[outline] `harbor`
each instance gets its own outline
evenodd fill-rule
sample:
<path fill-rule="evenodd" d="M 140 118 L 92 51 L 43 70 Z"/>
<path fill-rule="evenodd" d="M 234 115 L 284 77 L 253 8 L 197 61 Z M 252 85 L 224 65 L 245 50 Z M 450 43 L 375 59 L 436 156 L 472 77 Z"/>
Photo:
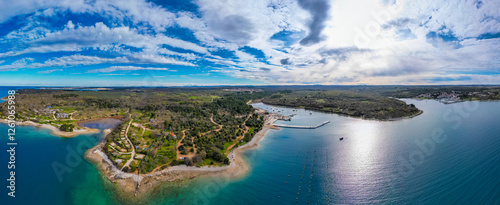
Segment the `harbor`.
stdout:
<path fill-rule="evenodd" d="M 277 124 L 273 124 L 274 126 L 279 127 L 288 128 L 305 129 L 315 129 L 327 124 L 331 122 L 330 121 L 326 121 L 322 123 L 314 126 L 309 126 L 297 125 L 293 125 Z"/>

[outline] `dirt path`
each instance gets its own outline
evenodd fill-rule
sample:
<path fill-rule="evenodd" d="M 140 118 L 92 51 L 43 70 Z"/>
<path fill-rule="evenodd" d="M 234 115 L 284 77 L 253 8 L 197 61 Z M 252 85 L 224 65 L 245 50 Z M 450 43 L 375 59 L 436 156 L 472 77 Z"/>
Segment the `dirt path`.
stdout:
<path fill-rule="evenodd" d="M 153 169 L 150 173 L 153 173 L 159 170 L 161 167 L 166 166 L 168 167 L 171 163 L 170 161 L 169 163 L 160 165 Z"/>
<path fill-rule="evenodd" d="M 246 126 L 245 124 L 247 120 L 253 115 L 251 114 L 250 114 L 243 123 L 243 125 L 245 125 L 245 129 L 244 133 L 241 136 L 237 137 L 236 141 L 237 142 L 227 148 L 226 152 L 230 151 L 238 142 L 242 140 L 247 132 L 248 132 L 249 128 L 250 127 Z M 250 100 L 249 102 L 251 102 Z"/>
<path fill-rule="evenodd" d="M 133 145 L 128 137 L 128 135 L 127 135 L 131 124 L 132 124 L 133 119 L 131 119 L 125 132 L 125 137 L 129 143 L 132 148 L 132 152 L 131 157 L 122 168 L 123 169 L 125 167 L 129 167 L 132 162 L 134 159 L 135 153 L 135 149 L 134 145 Z"/>
<path fill-rule="evenodd" d="M 183 132 L 183 136 L 181 140 L 177 143 L 176 151 L 177 155 L 177 159 L 188 157 L 190 159 L 191 159 L 195 156 L 196 152 L 196 147 L 194 146 L 197 146 L 193 143 L 193 146 L 194 152 L 190 152 L 186 155 L 181 154 L 179 150 L 178 149 L 179 146 L 184 144 L 181 143 L 182 139 L 184 139 L 186 135 L 185 131 L 188 131 L 186 130 L 181 131 Z M 192 142 L 195 142 L 194 141 L 194 137 L 191 138 Z"/>
<path fill-rule="evenodd" d="M 188 155 L 182 155 L 179 150 L 178 148 L 182 145 L 184 144 L 182 143 L 181 143 L 184 138 L 186 137 L 186 133 L 185 133 L 187 130 L 188 129 L 182 131 L 182 133 L 183 135 L 181 139 L 177 142 L 176 149 L 176 155 L 177 159 L 180 159 L 180 157 L 189 157 L 189 153 Z"/>
<path fill-rule="evenodd" d="M 193 143 L 193 148 L 194 152 L 190 152 L 186 155 L 181 154 L 181 153 L 178 148 L 180 148 L 178 147 L 184 144 L 180 142 L 185 138 L 187 129 L 182 131 L 183 135 L 183 136 L 178 142 L 176 146 L 176 149 L 177 159 L 188 157 L 190 159 L 192 159 L 195 155 L 197 152 L 196 144 L 194 144 L 194 137 L 191 138 L 191 142 Z M 216 132 L 220 131 L 223 127 L 223 126 L 216 123 L 213 119 L 213 114 L 210 118 L 211 122 L 220 127 L 217 129 L 212 131 L 208 131 L 199 135 L 203 136 L 211 132 Z"/>
<path fill-rule="evenodd" d="M 213 114 L 210 118 L 211 122 L 214 124 L 219 126 L 219 128 L 215 130 L 216 132 L 221 130 L 223 126 L 216 123 L 213 119 Z"/>

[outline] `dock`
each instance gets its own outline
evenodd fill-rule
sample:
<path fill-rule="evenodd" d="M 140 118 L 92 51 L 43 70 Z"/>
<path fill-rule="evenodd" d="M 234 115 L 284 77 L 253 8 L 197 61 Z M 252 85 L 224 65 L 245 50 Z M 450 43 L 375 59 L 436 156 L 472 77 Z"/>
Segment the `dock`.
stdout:
<path fill-rule="evenodd" d="M 330 121 L 326 121 L 322 123 L 315 126 L 309 126 L 293 125 L 276 124 L 273 124 L 274 126 L 279 127 L 288 128 L 305 129 L 315 129 L 320 127 L 326 124 L 330 123 Z"/>
<path fill-rule="evenodd" d="M 292 117 L 293 117 L 297 114 L 291 114 L 289 115 L 280 115 L 278 119 L 281 120 L 287 121 L 291 121 Z"/>

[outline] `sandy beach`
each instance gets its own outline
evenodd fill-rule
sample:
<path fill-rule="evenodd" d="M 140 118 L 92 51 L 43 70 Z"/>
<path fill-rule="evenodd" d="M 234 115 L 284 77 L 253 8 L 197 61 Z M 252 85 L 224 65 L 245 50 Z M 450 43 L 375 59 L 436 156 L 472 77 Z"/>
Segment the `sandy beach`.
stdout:
<path fill-rule="evenodd" d="M 68 132 L 60 131 L 57 127 L 47 124 L 42 124 L 36 123 L 32 121 L 24 121 L 22 122 L 17 122 L 14 124 L 21 126 L 32 126 L 51 130 L 51 133 L 56 136 L 63 137 L 74 137 L 83 134 L 93 134 L 101 132 L 97 129 L 86 128 L 73 130 L 73 132 Z M 3 123 L 8 124 L 8 120 L 4 119 L 0 119 L 0 123 Z"/>
<path fill-rule="evenodd" d="M 250 142 L 242 146 L 235 148 L 228 156 L 230 163 L 229 165 L 220 167 L 190 167 L 183 165 L 170 167 L 147 174 L 135 174 L 123 172 L 115 167 L 102 150 L 103 142 L 88 150 L 85 155 L 86 159 L 92 162 L 108 180 L 115 184 L 119 195 L 122 196 L 139 199 L 144 196 L 150 191 L 159 186 L 163 183 L 195 178 L 202 176 L 214 177 L 221 176 L 231 179 L 236 179 L 243 176 L 248 172 L 250 168 L 248 164 L 242 156 L 244 151 L 258 147 L 258 143 L 265 135 L 268 130 L 275 129 L 272 125 L 277 118 L 270 118 L 265 121 L 263 129 L 257 132 Z"/>

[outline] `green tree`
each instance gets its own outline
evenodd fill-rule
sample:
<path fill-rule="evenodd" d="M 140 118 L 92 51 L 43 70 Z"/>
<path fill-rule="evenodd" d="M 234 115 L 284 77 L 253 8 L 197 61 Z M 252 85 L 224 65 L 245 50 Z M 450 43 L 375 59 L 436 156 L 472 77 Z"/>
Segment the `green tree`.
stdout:
<path fill-rule="evenodd" d="M 62 125 L 61 125 L 59 129 L 62 131 L 67 132 L 72 132 L 74 128 L 74 125 L 72 124 L 64 124 Z"/>

